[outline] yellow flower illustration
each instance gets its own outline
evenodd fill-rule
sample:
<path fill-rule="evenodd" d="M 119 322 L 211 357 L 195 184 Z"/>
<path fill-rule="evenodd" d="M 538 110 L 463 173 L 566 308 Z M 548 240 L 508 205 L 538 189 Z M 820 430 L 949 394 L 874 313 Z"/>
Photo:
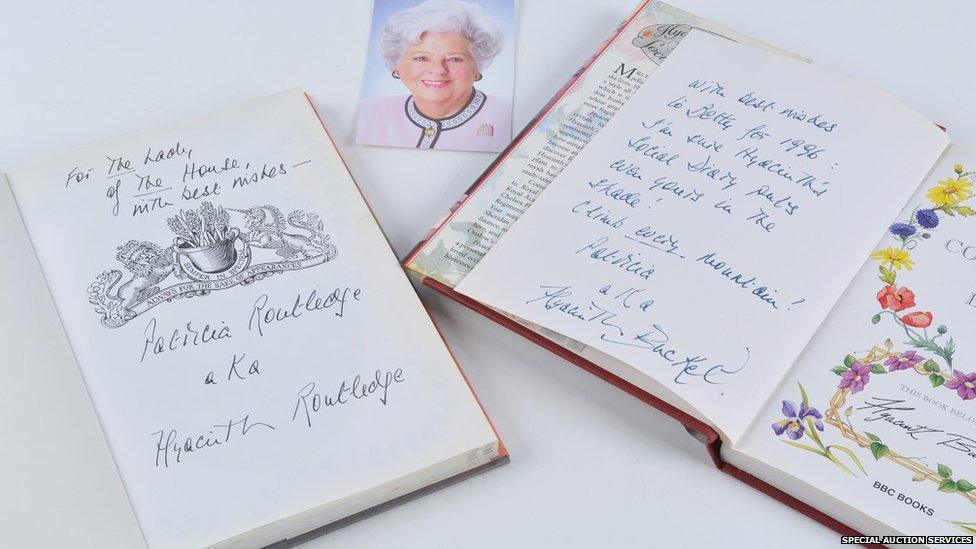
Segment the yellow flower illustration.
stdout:
<path fill-rule="evenodd" d="M 954 206 L 968 199 L 973 196 L 972 183 L 968 178 L 964 178 L 952 179 L 948 179 L 940 180 L 938 185 L 932 188 L 928 191 L 927 196 L 933 203 L 936 207 L 949 206 Z"/>
<path fill-rule="evenodd" d="M 954 165 L 954 172 L 959 175 L 960 175 L 964 172 L 964 168 L 962 164 L 958 163 Z"/>
<path fill-rule="evenodd" d="M 887 248 L 874 252 L 871 256 L 871 258 L 890 265 L 899 270 L 903 268 L 910 270 L 914 267 L 914 262 L 910 259 L 910 255 L 908 251 L 902 250 L 892 247 Z"/>

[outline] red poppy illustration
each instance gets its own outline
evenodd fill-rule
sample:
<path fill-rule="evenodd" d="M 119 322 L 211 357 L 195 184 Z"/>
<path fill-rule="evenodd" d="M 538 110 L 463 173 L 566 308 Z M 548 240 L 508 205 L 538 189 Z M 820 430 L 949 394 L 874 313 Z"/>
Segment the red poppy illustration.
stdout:
<path fill-rule="evenodd" d="M 933 323 L 933 316 L 931 312 L 914 311 L 901 317 L 901 321 L 906 325 L 916 328 L 927 328 Z"/>
<path fill-rule="evenodd" d="M 915 296 L 913 292 L 906 287 L 896 288 L 896 285 L 887 285 L 878 292 L 877 297 L 882 309 L 889 309 L 896 312 L 904 310 L 915 306 Z"/>

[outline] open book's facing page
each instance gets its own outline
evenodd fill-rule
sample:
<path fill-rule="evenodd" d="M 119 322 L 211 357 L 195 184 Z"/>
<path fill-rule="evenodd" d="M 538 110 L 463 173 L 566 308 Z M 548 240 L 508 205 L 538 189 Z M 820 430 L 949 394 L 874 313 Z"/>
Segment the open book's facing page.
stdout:
<path fill-rule="evenodd" d="M 828 317 L 736 450 L 789 475 L 788 485 L 796 495 L 820 493 L 834 501 L 821 509 L 854 526 L 859 514 L 867 515 L 904 534 L 976 534 L 976 347 L 976 199 L 972 198 L 976 163 L 976 147 L 953 145 L 898 217 L 877 227 L 888 232 Z"/>
<path fill-rule="evenodd" d="M 9 175 L 11 186 L 146 539 L 152 547 L 207 546 L 385 483 L 390 491 L 379 499 L 392 499 L 405 489 L 399 479 L 459 456 L 475 465 L 493 458 L 498 439 L 417 298 L 303 92 L 295 89 L 196 121 L 108 140 L 34 162 Z"/>
<path fill-rule="evenodd" d="M 887 95 L 829 71 L 700 31 L 692 31 L 580 154 L 456 289 L 478 300 L 587 344 L 627 363 L 674 390 L 734 441 L 758 411 L 757 395 L 769 395 L 860 266 L 864 253 L 877 241 L 877 227 L 895 215 L 943 151 L 949 139 L 930 122 Z"/>

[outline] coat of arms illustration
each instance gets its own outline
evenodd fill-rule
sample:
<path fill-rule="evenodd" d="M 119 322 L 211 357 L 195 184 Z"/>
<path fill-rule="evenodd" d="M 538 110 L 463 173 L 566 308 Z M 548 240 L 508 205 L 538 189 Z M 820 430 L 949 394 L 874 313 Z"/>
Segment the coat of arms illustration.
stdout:
<path fill-rule="evenodd" d="M 244 209 L 227 208 L 204 201 L 198 209 L 183 210 L 168 219 L 168 226 L 176 234 L 172 243 L 165 247 L 150 241 L 129 240 L 117 247 L 116 258 L 128 272 L 128 279 L 122 270 L 112 269 L 100 273 L 88 288 L 89 300 L 105 327 L 119 327 L 159 304 L 180 298 L 206 295 L 213 291 L 249 284 L 275 274 L 313 267 L 332 260 L 337 256 L 337 250 L 324 232 L 324 225 L 317 214 L 296 209 L 286 216 L 277 206 L 259 205 Z M 235 225 L 232 215 L 243 220 L 243 230 Z M 268 259 L 258 263 L 262 254 Z"/>

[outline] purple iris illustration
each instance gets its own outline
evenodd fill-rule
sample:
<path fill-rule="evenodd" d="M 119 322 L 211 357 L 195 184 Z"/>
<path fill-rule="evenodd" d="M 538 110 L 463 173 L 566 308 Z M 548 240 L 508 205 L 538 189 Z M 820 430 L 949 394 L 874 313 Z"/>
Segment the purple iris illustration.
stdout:
<path fill-rule="evenodd" d="M 815 427 L 820 431 L 824 430 L 823 422 L 821 420 L 823 416 L 817 409 L 801 404 L 798 409 L 796 403 L 784 399 L 782 407 L 782 412 L 785 418 L 773 424 L 772 428 L 777 436 L 781 435 L 785 432 L 790 439 L 796 440 L 802 437 L 806 428 L 802 423 L 805 418 L 813 418 Z"/>
<path fill-rule="evenodd" d="M 910 350 L 895 356 L 891 357 L 886 360 L 884 364 L 888 369 L 889 372 L 891 372 L 913 368 L 916 365 L 925 359 L 912 350 Z"/>

